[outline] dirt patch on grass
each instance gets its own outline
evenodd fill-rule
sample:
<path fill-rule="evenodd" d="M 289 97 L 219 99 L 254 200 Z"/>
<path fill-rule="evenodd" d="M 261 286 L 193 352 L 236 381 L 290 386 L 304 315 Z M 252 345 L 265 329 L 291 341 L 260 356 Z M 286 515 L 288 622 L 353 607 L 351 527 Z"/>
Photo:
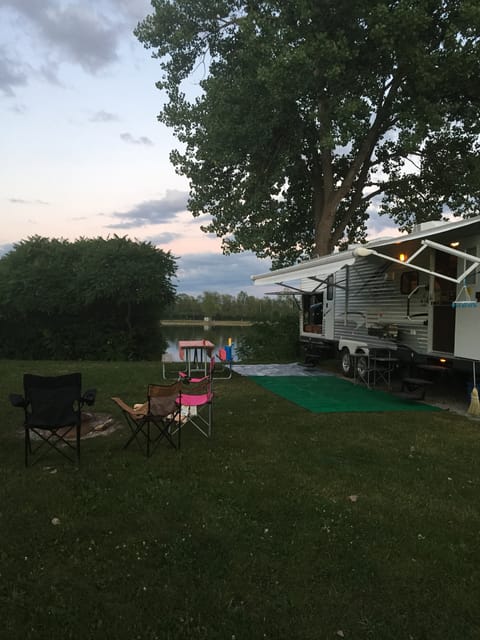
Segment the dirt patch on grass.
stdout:
<path fill-rule="evenodd" d="M 108 436 L 123 426 L 121 423 L 108 414 L 102 413 L 98 413 L 82 412 L 82 419 L 80 435 L 81 439 L 85 439 L 100 436 Z M 58 430 L 59 435 L 66 440 L 76 440 L 76 430 L 68 427 Z M 31 436 L 34 440 L 38 438 L 35 433 L 31 432 Z M 24 436 L 24 429 L 19 429 L 19 435 Z"/>
<path fill-rule="evenodd" d="M 105 436 L 109 435 L 121 427 L 121 423 L 108 414 L 98 413 L 87 413 L 82 413 L 81 438 L 86 438 L 100 436 Z"/>

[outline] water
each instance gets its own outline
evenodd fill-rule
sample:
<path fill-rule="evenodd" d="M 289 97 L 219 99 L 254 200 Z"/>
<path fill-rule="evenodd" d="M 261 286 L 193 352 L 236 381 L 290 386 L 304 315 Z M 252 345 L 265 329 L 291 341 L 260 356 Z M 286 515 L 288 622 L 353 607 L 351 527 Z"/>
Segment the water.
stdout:
<path fill-rule="evenodd" d="M 190 326 L 175 326 L 171 325 L 167 326 L 162 326 L 162 333 L 168 343 L 167 351 L 174 359 L 178 359 L 178 340 L 210 340 L 215 346 L 215 353 L 218 349 L 227 345 L 229 338 L 231 338 L 233 347 L 232 351 L 234 361 L 236 358 L 236 348 L 242 336 L 247 335 L 252 328 L 248 326 L 247 327 L 231 326 Z"/>

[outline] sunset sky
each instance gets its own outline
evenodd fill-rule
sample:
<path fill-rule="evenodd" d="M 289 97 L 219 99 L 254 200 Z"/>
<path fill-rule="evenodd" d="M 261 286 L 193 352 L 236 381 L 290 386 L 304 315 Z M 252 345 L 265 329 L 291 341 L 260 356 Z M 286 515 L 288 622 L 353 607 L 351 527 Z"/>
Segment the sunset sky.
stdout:
<path fill-rule="evenodd" d="M 158 64 L 136 39 L 132 32 L 137 22 L 150 13 L 149 0 L 0 0 L 0 73 L 1 145 L 0 198 L 1 207 L 0 256 L 19 241 L 33 235 L 71 239 L 119 234 L 150 242 L 178 256 L 178 291 L 195 295 L 207 290 L 235 294 L 242 290 L 255 294 L 249 275 L 268 271 L 270 264 L 248 253 L 230 256 L 222 256 L 219 239 L 200 232 L 200 223 L 186 211 L 188 182 L 176 174 L 169 161 L 169 151 L 177 145 L 174 137 L 157 119 L 164 97 L 154 84 L 161 77 Z M 191 92 L 199 90 L 192 81 Z"/>

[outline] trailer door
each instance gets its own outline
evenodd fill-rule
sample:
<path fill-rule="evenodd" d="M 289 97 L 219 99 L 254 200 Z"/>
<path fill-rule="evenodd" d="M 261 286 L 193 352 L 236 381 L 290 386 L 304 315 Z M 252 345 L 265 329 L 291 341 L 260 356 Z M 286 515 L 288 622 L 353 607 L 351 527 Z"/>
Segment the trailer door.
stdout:
<path fill-rule="evenodd" d="M 454 353 L 455 326 L 455 310 L 452 305 L 456 298 L 457 288 L 455 283 L 435 276 L 433 280 L 432 305 L 432 350 L 445 353 Z M 435 264 L 434 268 L 435 272 L 454 278 L 457 278 L 457 257 L 448 253 L 441 251 L 435 251 L 434 260 Z"/>
<path fill-rule="evenodd" d="M 324 309 L 324 291 L 320 291 L 315 293 L 307 294 L 302 296 L 303 314 L 303 331 L 307 333 L 313 333 L 323 335 L 324 329 L 323 323 Z"/>

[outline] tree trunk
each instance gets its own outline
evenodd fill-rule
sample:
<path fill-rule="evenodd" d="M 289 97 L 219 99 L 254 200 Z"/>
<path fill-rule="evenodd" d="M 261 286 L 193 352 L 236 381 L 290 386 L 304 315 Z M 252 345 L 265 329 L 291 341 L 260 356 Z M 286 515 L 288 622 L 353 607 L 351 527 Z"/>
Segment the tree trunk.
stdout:
<path fill-rule="evenodd" d="M 333 250 L 332 241 L 332 231 L 336 210 L 335 202 L 331 199 L 324 203 L 316 201 L 314 203 L 314 209 L 315 231 L 314 241 L 315 245 L 314 250 L 314 256 L 317 257 L 329 254 Z"/>

